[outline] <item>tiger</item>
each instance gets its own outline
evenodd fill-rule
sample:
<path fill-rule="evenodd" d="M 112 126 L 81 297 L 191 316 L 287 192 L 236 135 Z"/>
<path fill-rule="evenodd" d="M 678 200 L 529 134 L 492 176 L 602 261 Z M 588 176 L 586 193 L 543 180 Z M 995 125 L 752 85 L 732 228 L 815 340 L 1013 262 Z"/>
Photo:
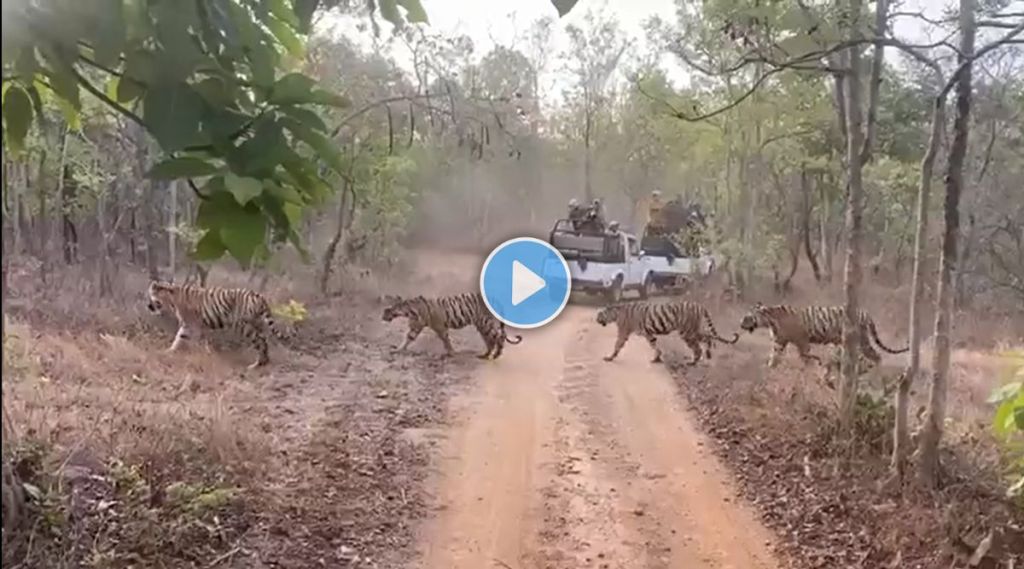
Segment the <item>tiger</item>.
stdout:
<path fill-rule="evenodd" d="M 231 289 L 215 287 L 203 287 L 187 284 L 181 285 L 158 281 L 151 281 L 148 288 L 148 300 L 147 307 L 150 312 L 157 314 L 173 311 L 180 326 L 168 351 L 173 352 L 179 350 L 185 341 L 200 338 L 203 326 L 210 329 L 232 328 L 252 343 L 258 354 L 258 359 L 250 365 L 250 369 L 266 365 L 269 361 L 267 330 L 280 340 L 287 340 L 290 334 L 279 327 L 275 321 L 267 299 L 260 293 L 247 289 Z"/>
<path fill-rule="evenodd" d="M 417 338 L 424 328 L 430 327 L 441 340 L 446 350 L 445 358 L 455 354 L 448 334 L 449 330 L 460 329 L 471 324 L 475 326 L 486 346 L 486 351 L 476 356 L 481 359 L 497 359 L 503 353 L 504 343 L 519 344 L 523 338 L 517 334 L 514 341 L 508 337 L 504 323 L 493 316 L 487 307 L 480 293 L 464 293 L 431 298 L 422 296 L 407 298 L 397 296 L 389 296 L 385 298 L 388 303 L 381 317 L 387 323 L 401 316 L 408 319 L 408 330 L 404 343 L 396 350 L 402 352 Z"/>
<path fill-rule="evenodd" d="M 769 329 L 774 345 L 768 361 L 768 367 L 776 367 L 779 358 L 790 342 L 797 347 L 801 359 L 806 366 L 812 359 L 820 365 L 825 365 L 819 357 L 810 353 L 810 344 L 824 344 L 841 345 L 845 312 L 845 306 L 814 306 L 799 308 L 788 305 L 766 306 L 757 302 L 741 320 L 740 327 L 750 333 L 761 326 Z M 874 365 L 878 365 L 881 357 L 871 344 L 872 339 L 882 349 L 892 355 L 907 352 L 910 348 L 893 349 L 883 344 L 878 335 L 875 322 L 867 312 L 860 310 L 858 319 L 860 330 L 860 344 L 862 355 Z"/>
<path fill-rule="evenodd" d="M 708 311 L 703 305 L 694 302 L 677 300 L 669 302 L 659 302 L 637 301 L 626 303 L 609 305 L 598 312 L 596 316 L 597 323 L 604 327 L 614 322 L 617 327 L 617 336 L 613 352 L 608 356 L 604 357 L 604 361 L 614 361 L 631 334 L 644 335 L 655 353 L 652 363 L 662 362 L 662 353 L 657 344 L 657 336 L 678 332 L 693 353 L 693 359 L 687 365 L 695 365 L 705 356 L 710 360 L 712 340 L 734 345 L 740 336 L 736 333 L 730 341 L 719 336 Z M 702 352 L 702 342 L 706 347 Z"/>

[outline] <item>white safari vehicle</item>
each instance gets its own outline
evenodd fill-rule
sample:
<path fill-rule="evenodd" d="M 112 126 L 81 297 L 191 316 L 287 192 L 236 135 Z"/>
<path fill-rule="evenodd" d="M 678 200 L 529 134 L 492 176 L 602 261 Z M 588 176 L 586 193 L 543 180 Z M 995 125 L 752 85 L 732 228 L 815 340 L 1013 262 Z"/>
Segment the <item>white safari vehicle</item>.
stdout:
<path fill-rule="evenodd" d="M 714 268 L 714 259 L 710 254 L 694 258 L 649 254 L 641 249 L 637 236 L 623 231 L 600 234 L 577 232 L 569 220 L 562 219 L 557 221 L 549 236 L 549 241 L 565 258 L 569 266 L 572 282 L 572 290 L 593 294 L 604 294 L 609 301 L 616 302 L 620 300 L 624 291 L 636 289 L 643 300 L 658 290 L 674 288 L 696 277 L 709 274 Z"/>

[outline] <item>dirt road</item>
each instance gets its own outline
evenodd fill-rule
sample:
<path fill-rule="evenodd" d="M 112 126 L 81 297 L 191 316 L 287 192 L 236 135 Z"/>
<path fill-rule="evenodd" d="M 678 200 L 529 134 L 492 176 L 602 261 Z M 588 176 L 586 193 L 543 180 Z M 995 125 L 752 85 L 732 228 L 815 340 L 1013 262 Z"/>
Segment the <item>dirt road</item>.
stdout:
<path fill-rule="evenodd" d="M 592 309 L 572 305 L 554 324 L 525 334 L 523 344 L 507 348 L 505 358 L 481 366 L 471 392 L 455 402 L 458 421 L 445 444 L 435 483 L 438 506 L 435 518 L 422 530 L 420 565 L 426 569 L 483 569 L 501 567 L 518 569 L 637 568 L 706 568 L 767 569 L 779 566 L 770 553 L 770 536 L 747 507 L 736 499 L 728 475 L 704 444 L 687 412 L 681 406 L 666 369 L 649 361 L 651 354 L 645 340 L 633 338 L 616 361 L 608 364 L 600 358 L 611 350 L 615 331 L 595 324 Z"/>

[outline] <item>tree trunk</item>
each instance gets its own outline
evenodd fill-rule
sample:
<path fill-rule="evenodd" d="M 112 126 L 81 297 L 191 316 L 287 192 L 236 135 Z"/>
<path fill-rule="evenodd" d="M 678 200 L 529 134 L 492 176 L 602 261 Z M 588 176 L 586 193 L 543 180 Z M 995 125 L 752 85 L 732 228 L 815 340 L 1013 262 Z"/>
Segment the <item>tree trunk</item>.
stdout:
<path fill-rule="evenodd" d="M 70 265 L 78 262 L 77 255 L 79 247 L 77 230 L 72 214 L 72 209 L 77 198 L 78 184 L 70 165 L 66 164 L 64 168 L 61 211 L 62 246 L 65 263 Z"/>
<path fill-rule="evenodd" d="M 156 191 L 156 182 L 145 180 L 140 184 L 139 189 L 138 203 L 140 208 L 138 221 L 141 225 L 142 239 L 145 245 L 145 261 L 148 275 L 151 280 L 159 280 L 159 275 L 157 251 L 158 233 L 156 227 L 159 217 L 154 198 Z M 136 149 L 136 174 L 140 180 L 144 179 L 144 173 L 149 163 L 149 141 L 147 133 L 138 125 L 130 124 L 129 127 L 133 143 Z"/>
<path fill-rule="evenodd" d="M 820 231 L 820 249 L 822 257 L 823 280 L 827 283 L 832 282 L 833 270 L 833 261 L 832 248 L 828 228 L 831 215 L 830 212 L 830 201 L 826 189 L 826 185 L 822 179 L 819 183 L 819 194 L 821 203 L 819 227 Z"/>
<path fill-rule="evenodd" d="M 337 211 L 337 223 L 335 231 L 324 252 L 319 279 L 319 286 L 321 294 L 327 295 L 329 291 L 329 285 L 330 277 L 333 271 L 332 266 L 338 246 L 341 242 L 349 225 L 349 221 L 352 217 L 349 211 L 355 204 L 354 196 L 350 199 L 351 192 L 347 179 L 343 183 Z"/>
<path fill-rule="evenodd" d="M 148 181 L 141 184 L 143 216 L 143 230 L 146 246 L 146 264 L 149 280 L 159 280 L 158 238 L 159 212 L 154 199 L 154 194 L 162 188 L 158 188 L 162 183 L 154 181 Z"/>
<path fill-rule="evenodd" d="M 593 119 L 591 115 L 592 111 L 588 110 L 586 112 L 584 130 L 584 196 L 587 206 L 593 201 L 592 175 L 592 140 L 592 127 Z"/>
<path fill-rule="evenodd" d="M 177 265 L 177 245 L 176 241 L 178 222 L 178 186 L 179 182 L 176 180 L 171 182 L 170 193 L 170 216 L 168 226 L 169 267 L 168 276 L 168 281 L 174 283 Z"/>
<path fill-rule="evenodd" d="M 884 45 L 880 43 L 874 46 L 869 91 L 869 97 L 864 139 L 861 151 L 861 164 L 866 164 L 872 160 L 872 145 L 874 140 L 877 115 L 884 62 Z M 880 38 L 885 35 L 888 12 L 888 0 L 876 0 L 875 27 L 874 31 L 876 36 Z"/>
<path fill-rule="evenodd" d="M 974 216 L 970 207 L 968 207 L 967 216 L 967 222 L 968 226 L 964 241 L 964 243 L 958 258 L 954 289 L 955 293 L 954 299 L 953 310 L 959 310 L 968 305 L 968 297 L 966 289 L 966 280 L 965 276 L 969 269 L 968 263 L 971 261 L 974 247 L 977 239 L 977 227 Z"/>
<path fill-rule="evenodd" d="M 908 413 L 910 402 L 910 389 L 920 371 L 920 362 L 922 337 L 921 320 L 928 234 L 930 199 L 934 165 L 942 139 L 945 125 L 945 96 L 941 94 L 934 99 L 930 136 L 927 150 L 920 167 L 920 176 L 917 200 L 917 224 L 916 228 L 909 327 L 910 363 L 898 386 L 895 399 L 894 439 L 891 465 L 892 473 L 898 481 L 903 481 L 909 445 Z"/>
<path fill-rule="evenodd" d="M 846 214 L 846 258 L 844 279 L 845 315 L 843 326 L 843 355 L 841 364 L 840 415 L 840 435 L 845 438 L 851 436 L 859 377 L 858 368 L 860 333 L 857 316 L 860 309 L 859 295 L 862 278 L 862 217 L 864 194 L 861 157 L 864 135 L 862 120 L 861 95 L 861 67 L 860 48 L 856 44 L 848 50 L 848 68 L 845 82 L 846 86 L 847 148 L 848 188 Z M 849 0 L 850 39 L 856 43 L 860 38 L 861 0 Z"/>
<path fill-rule="evenodd" d="M 66 167 L 68 130 L 66 125 L 61 129 L 59 139 L 60 151 L 57 170 L 57 180 L 55 196 L 56 202 L 55 206 L 57 221 L 55 225 L 55 231 L 58 235 L 62 250 L 66 250 L 66 245 L 63 241 L 63 225 L 61 221 L 65 213 L 65 201 L 64 188 L 66 181 L 66 176 L 68 172 Z M 65 262 L 69 263 L 66 257 Z M 50 239 L 48 235 L 46 239 Z"/>
<path fill-rule="evenodd" d="M 811 230 L 811 187 L 809 177 L 806 169 L 801 169 L 800 180 L 802 200 L 801 225 L 801 235 L 806 256 L 811 266 L 816 282 L 820 282 L 822 278 L 821 271 L 815 254 L 812 247 Z"/>
<path fill-rule="evenodd" d="M 933 374 L 929 392 L 928 407 L 919 441 L 918 456 L 918 476 L 923 485 L 932 489 L 938 485 L 939 465 L 938 451 L 944 427 L 951 349 L 950 330 L 951 326 L 952 280 L 956 263 L 960 228 L 959 211 L 963 182 L 963 169 L 967 150 L 970 121 L 972 78 L 972 64 L 967 64 L 958 75 L 956 87 L 956 111 L 953 136 L 948 159 L 945 183 L 946 193 L 944 204 L 944 228 L 940 264 L 934 338 Z M 961 64 L 973 57 L 975 41 L 974 0 L 960 0 L 960 28 L 961 32 L 959 60 Z"/>

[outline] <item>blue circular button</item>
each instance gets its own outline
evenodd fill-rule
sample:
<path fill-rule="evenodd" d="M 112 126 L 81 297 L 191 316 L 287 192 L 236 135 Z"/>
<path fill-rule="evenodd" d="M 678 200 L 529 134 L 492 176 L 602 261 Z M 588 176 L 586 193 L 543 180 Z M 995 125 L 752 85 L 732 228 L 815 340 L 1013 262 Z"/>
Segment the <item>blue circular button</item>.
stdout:
<path fill-rule="evenodd" d="M 484 262 L 480 278 L 480 289 L 485 303 L 496 318 L 510 326 L 523 329 L 537 328 L 552 321 L 567 305 L 571 291 L 569 267 L 562 255 L 550 244 L 535 238 L 521 237 L 506 241 L 493 250 Z"/>

